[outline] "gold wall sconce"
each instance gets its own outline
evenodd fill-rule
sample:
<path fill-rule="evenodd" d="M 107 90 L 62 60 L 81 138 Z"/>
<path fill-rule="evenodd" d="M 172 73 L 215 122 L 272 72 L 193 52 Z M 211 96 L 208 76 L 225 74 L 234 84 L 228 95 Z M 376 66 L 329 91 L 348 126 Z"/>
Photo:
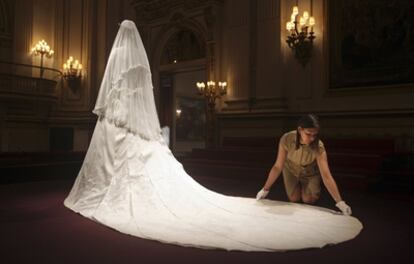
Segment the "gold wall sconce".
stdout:
<path fill-rule="evenodd" d="M 204 82 L 197 82 L 196 84 L 199 94 L 203 96 L 206 100 L 208 108 L 208 112 L 206 114 L 206 148 L 210 148 L 215 146 L 214 140 L 215 128 L 215 120 L 214 116 L 216 99 L 219 99 L 227 93 L 227 82 L 219 81 L 217 86 L 215 82 L 211 80 L 207 82 L 207 86 Z"/>
<path fill-rule="evenodd" d="M 43 64 L 44 56 L 48 57 L 46 58 L 50 58 L 53 56 L 54 52 L 46 42 L 46 41 L 42 39 L 42 40 L 37 43 L 31 50 L 31 55 L 34 56 L 41 56 L 40 67 L 40 78 L 43 78 L 44 68 L 43 69 Z"/>
<path fill-rule="evenodd" d="M 292 12 L 291 16 L 291 20 L 286 23 L 286 29 L 288 30 L 289 34 L 286 41 L 289 47 L 294 51 L 295 57 L 304 68 L 311 58 L 312 52 L 313 41 L 315 38 L 313 28 L 315 24 L 315 20 L 313 16 L 310 16 L 308 11 L 304 11 L 301 17 L 299 15 L 299 11 L 298 6 L 294 6 Z"/>
<path fill-rule="evenodd" d="M 79 61 L 74 59 L 73 56 L 70 56 L 67 61 L 63 65 L 63 77 L 67 82 L 69 86 L 73 89 L 77 88 L 80 84 L 80 81 L 82 77 L 82 72 L 83 66 L 79 62 Z"/>
<path fill-rule="evenodd" d="M 220 98 L 224 95 L 227 94 L 227 82 L 218 82 L 218 84 L 216 87 L 216 82 L 212 81 L 207 81 L 207 85 L 203 82 L 198 82 L 196 83 L 198 90 L 199 94 L 206 98 L 208 105 L 212 111 L 215 107 L 215 101 Z"/>
<path fill-rule="evenodd" d="M 63 76 L 66 80 L 70 80 L 79 79 L 82 77 L 82 71 L 83 67 L 82 64 L 80 64 L 78 60 L 74 60 L 74 59 L 71 55 L 68 60 L 63 65 Z"/>

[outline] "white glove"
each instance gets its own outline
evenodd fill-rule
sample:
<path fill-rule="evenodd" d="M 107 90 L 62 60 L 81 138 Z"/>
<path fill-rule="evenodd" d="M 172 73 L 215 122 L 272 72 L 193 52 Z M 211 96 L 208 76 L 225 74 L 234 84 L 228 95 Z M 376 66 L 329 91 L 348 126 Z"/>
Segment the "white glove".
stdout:
<path fill-rule="evenodd" d="M 267 191 L 262 188 L 257 194 L 256 196 L 256 200 L 264 199 L 264 198 L 268 195 L 269 191 Z"/>
<path fill-rule="evenodd" d="M 336 207 L 340 209 L 341 210 L 343 214 L 348 216 L 352 214 L 351 207 L 347 205 L 344 201 L 339 201 L 341 202 L 336 203 Z"/>

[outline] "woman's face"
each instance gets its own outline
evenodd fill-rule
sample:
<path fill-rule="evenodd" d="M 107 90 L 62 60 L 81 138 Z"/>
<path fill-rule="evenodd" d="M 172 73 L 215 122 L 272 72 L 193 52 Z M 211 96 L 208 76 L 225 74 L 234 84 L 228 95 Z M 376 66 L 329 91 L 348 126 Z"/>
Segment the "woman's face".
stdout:
<path fill-rule="evenodd" d="M 301 143 L 304 144 L 308 145 L 312 143 L 314 141 L 318 134 L 319 130 L 316 128 L 306 128 L 298 127 L 298 130 L 300 134 L 301 139 Z"/>

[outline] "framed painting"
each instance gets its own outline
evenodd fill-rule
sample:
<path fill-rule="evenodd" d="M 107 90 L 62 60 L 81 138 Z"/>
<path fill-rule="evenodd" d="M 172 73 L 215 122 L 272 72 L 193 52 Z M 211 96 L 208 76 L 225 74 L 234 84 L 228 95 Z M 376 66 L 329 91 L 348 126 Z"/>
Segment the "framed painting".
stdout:
<path fill-rule="evenodd" d="M 336 0 L 326 2 L 328 6 L 329 72 L 329 89 L 356 87 L 373 87 L 414 83 L 414 1 L 410 0 Z"/>

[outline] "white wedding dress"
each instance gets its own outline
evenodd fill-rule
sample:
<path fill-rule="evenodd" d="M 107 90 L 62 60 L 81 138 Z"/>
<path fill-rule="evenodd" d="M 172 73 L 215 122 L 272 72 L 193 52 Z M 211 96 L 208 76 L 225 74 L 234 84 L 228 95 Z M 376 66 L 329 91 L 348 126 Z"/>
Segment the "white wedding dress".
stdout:
<path fill-rule="evenodd" d="M 148 80 L 148 72 L 142 70 L 142 63 L 138 66 L 125 65 L 115 75 L 111 73 L 111 64 L 116 64 L 116 56 L 125 60 L 117 51 L 121 49 L 114 44 L 108 63 L 95 110 L 99 116 L 85 160 L 69 196 L 64 201 L 65 206 L 80 214 L 121 232 L 143 238 L 157 240 L 162 242 L 194 247 L 249 251 L 279 251 L 319 247 L 352 239 L 361 231 L 362 225 L 356 218 L 342 215 L 330 210 L 318 207 L 284 202 L 225 196 L 206 189 L 191 178 L 184 170 L 182 166 L 174 157 L 161 136 L 152 93 L 152 86 L 148 82 L 137 85 L 137 77 Z M 139 35 L 132 21 L 123 21 L 117 39 L 122 30 Z M 142 118 L 139 122 L 133 123 L 130 118 Z M 137 44 L 143 45 L 140 37 Z M 133 105 L 141 102 L 141 106 Z M 146 128 L 141 127 L 146 122 Z"/>

